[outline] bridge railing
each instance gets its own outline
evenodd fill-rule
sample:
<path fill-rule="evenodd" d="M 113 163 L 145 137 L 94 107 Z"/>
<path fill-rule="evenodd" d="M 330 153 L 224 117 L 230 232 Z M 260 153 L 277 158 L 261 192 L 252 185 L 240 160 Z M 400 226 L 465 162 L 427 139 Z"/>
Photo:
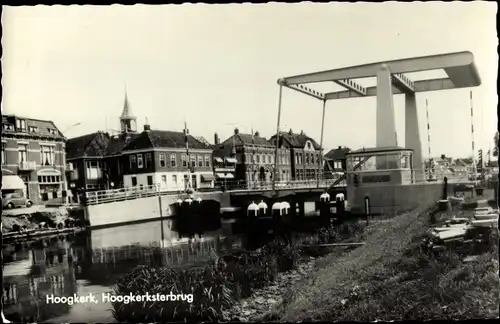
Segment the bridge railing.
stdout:
<path fill-rule="evenodd" d="M 133 187 L 126 187 L 118 189 L 104 190 L 95 191 L 87 192 L 85 194 L 87 202 L 87 205 L 92 205 L 117 201 L 127 200 L 154 196 L 159 193 L 159 186 L 155 185 L 145 186 L 141 187 L 137 186 Z"/>
<path fill-rule="evenodd" d="M 314 188 L 326 188 L 332 185 L 337 179 L 322 179 L 318 181 L 317 179 L 312 179 L 310 180 L 299 180 L 281 181 L 277 181 L 275 185 L 277 190 L 289 189 Z M 273 189 L 273 181 L 242 181 L 240 182 L 231 184 L 227 184 L 226 191 L 238 191 L 261 190 L 269 190 Z M 343 182 L 339 183 L 338 186 L 345 186 L 346 184 L 344 180 Z"/>

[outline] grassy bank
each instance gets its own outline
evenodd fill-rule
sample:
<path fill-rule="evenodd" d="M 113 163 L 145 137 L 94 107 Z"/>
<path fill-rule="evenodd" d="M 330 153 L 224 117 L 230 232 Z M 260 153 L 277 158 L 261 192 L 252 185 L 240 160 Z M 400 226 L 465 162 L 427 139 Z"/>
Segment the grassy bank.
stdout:
<path fill-rule="evenodd" d="M 443 319 L 498 318 L 499 289 L 498 270 L 498 242 L 474 261 L 465 262 L 457 252 L 448 252 L 436 257 L 421 249 L 421 239 L 430 225 L 428 211 L 418 210 L 381 223 L 369 225 L 365 234 L 367 240 L 365 245 L 339 258 L 335 255 L 328 255 L 321 261 L 322 267 L 316 271 L 303 281 L 291 288 L 284 298 L 284 302 L 272 317 L 287 322 L 312 321 L 360 321 L 412 319 L 420 320 Z"/>
<path fill-rule="evenodd" d="M 214 262 L 203 267 L 184 270 L 161 267 L 140 266 L 117 282 L 115 289 L 115 295 L 141 295 L 147 292 L 150 294 L 193 293 L 193 303 L 152 301 L 137 303 L 112 302 L 114 318 L 119 321 L 147 322 L 170 321 L 220 321 L 226 319 L 224 311 L 229 311 L 242 300 L 248 298 L 261 289 L 275 284 L 278 274 L 297 269 L 302 261 L 311 259 L 305 255 L 299 246 L 289 245 L 279 238 L 268 243 L 256 251 L 246 251 L 229 254 L 221 257 Z M 359 233 L 363 227 L 356 224 L 345 224 L 339 227 L 333 227 L 321 229 L 316 238 L 315 243 L 331 243 L 353 235 Z M 318 254 L 325 251 L 313 251 L 308 251 Z"/>

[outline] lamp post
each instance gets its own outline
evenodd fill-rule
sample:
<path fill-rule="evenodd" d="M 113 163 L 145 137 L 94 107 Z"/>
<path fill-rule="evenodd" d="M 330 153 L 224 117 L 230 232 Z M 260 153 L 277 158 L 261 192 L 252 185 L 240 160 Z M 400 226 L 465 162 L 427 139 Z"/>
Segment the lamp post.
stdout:
<path fill-rule="evenodd" d="M 71 129 L 82 124 L 80 123 L 82 122 L 78 122 L 68 127 L 63 131 L 62 132 L 63 134 L 67 132 Z"/>

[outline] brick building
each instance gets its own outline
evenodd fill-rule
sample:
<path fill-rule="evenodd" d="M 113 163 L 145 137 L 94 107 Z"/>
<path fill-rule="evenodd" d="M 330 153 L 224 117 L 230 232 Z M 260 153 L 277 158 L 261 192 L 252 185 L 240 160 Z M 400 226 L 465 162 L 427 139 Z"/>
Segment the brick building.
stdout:
<path fill-rule="evenodd" d="M 214 146 L 214 157 L 229 157 L 233 158 L 236 165 L 235 170 L 235 180 L 249 184 L 256 183 L 271 182 L 274 174 L 275 150 L 275 146 L 263 137 L 257 131 L 253 134 L 246 134 L 240 133 L 238 128 L 236 128 L 233 135 L 221 143 Z M 291 177 L 290 153 L 288 149 L 281 147 L 278 153 L 278 160 L 277 181 L 289 181 Z"/>
<path fill-rule="evenodd" d="M 68 139 L 66 145 L 66 157 L 68 164 L 67 176 L 70 189 L 75 193 L 79 188 L 88 191 L 110 189 L 123 187 L 123 174 L 122 151 L 129 142 L 139 135 L 136 130 L 136 118 L 131 112 L 127 95 L 125 94 L 124 106 L 120 119 L 120 134 L 113 136 L 107 133 L 101 131 L 74 138 Z"/>
<path fill-rule="evenodd" d="M 350 152 L 350 148 L 338 146 L 340 147 L 331 150 L 325 155 L 324 160 L 325 172 L 325 176 L 337 176 L 342 175 L 346 172 L 347 168 L 347 163 L 346 154 Z"/>
<path fill-rule="evenodd" d="M 318 171 L 318 167 L 320 162 L 321 152 L 320 146 L 315 140 L 308 136 L 303 131 L 299 134 L 295 134 L 290 128 L 289 132 L 280 132 L 280 146 L 288 150 L 289 154 L 289 159 L 291 163 L 291 177 L 295 180 L 310 180 L 317 179 Z M 274 146 L 276 143 L 276 135 L 273 135 L 269 140 Z M 323 167 L 319 172 L 323 173 Z"/>
<path fill-rule="evenodd" d="M 47 193 L 49 199 L 61 197 L 62 192 L 66 190 L 66 183 L 65 170 L 66 166 L 65 151 L 65 137 L 52 121 L 29 118 L 13 115 L 2 115 L 2 169 L 17 175 L 22 179 L 25 185 L 23 189 L 24 195 L 35 204 L 42 203 L 42 194 Z"/>
<path fill-rule="evenodd" d="M 189 134 L 187 129 L 182 132 L 151 130 L 149 125 L 144 125 L 144 131 L 133 138 L 122 150 L 121 156 L 124 186 L 144 188 L 159 184 L 161 191 L 181 191 L 190 187 L 195 190 L 213 188 L 214 184 L 214 179 L 212 163 L 212 148 Z M 189 145 L 186 149 L 186 140 Z"/>

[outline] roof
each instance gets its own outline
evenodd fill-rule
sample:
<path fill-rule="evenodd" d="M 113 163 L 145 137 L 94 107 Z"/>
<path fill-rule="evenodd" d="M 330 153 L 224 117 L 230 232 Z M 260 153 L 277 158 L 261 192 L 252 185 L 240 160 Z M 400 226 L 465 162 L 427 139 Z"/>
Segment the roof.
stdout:
<path fill-rule="evenodd" d="M 364 148 L 353 151 L 345 154 L 348 155 L 353 154 L 368 153 L 377 153 L 382 152 L 401 151 L 413 151 L 413 150 L 405 148 L 398 146 L 387 146 L 389 147 L 369 148 Z"/>
<path fill-rule="evenodd" d="M 83 157 L 85 156 L 94 157 L 104 156 L 105 152 L 105 146 L 103 149 L 101 145 L 98 144 L 103 142 L 101 141 L 93 142 L 98 137 L 104 135 L 102 132 L 94 132 L 96 133 L 87 134 L 79 137 L 71 138 L 66 141 L 66 159 L 73 159 Z"/>
<path fill-rule="evenodd" d="M 239 133 L 233 135 L 220 144 L 224 146 L 225 146 L 229 143 L 232 147 L 233 142 L 233 137 L 235 146 L 246 145 L 251 145 L 270 146 L 274 146 L 269 141 L 262 137 L 249 134 Z"/>
<path fill-rule="evenodd" d="M 328 152 L 325 156 L 327 158 L 334 160 L 341 160 L 346 158 L 346 154 L 350 152 L 351 151 L 350 148 L 345 147 L 341 147 L 339 148 L 333 149 Z"/>
<path fill-rule="evenodd" d="M 285 141 L 289 143 L 290 147 L 295 148 L 304 148 L 306 144 L 307 141 L 311 141 L 315 150 L 319 150 L 320 149 L 320 145 L 313 139 L 305 134 L 301 133 L 302 134 L 298 134 L 291 132 L 280 132 L 280 137 L 282 137 Z M 277 135 L 273 135 L 272 137 L 271 135 L 270 141 L 275 139 Z"/>
<path fill-rule="evenodd" d="M 15 119 L 22 119 L 26 120 L 26 133 L 31 134 L 57 139 L 64 139 L 64 136 L 52 120 L 44 120 L 32 118 L 16 115 L 2 115 L 2 132 L 6 134 L 11 133 L 19 133 L 19 130 L 15 130 L 15 123 Z M 3 125 L 14 125 L 14 130 L 6 129 Z M 36 132 L 29 132 L 30 127 L 36 127 Z M 52 134 L 50 130 L 55 130 L 56 134 Z"/>
<path fill-rule="evenodd" d="M 111 137 L 108 143 L 108 145 L 106 151 L 106 156 L 118 155 L 119 154 L 124 150 L 125 146 L 137 137 L 140 135 L 136 133 L 128 133 L 126 134 L 121 134 L 116 137 Z"/>
<path fill-rule="evenodd" d="M 156 130 L 151 130 L 149 131 L 143 131 L 142 133 L 138 134 L 125 146 L 124 150 L 133 150 L 151 148 L 186 148 L 185 140 L 185 136 L 183 132 L 166 131 Z M 189 148 L 194 149 L 203 149 L 210 150 L 211 147 L 201 142 L 191 135 L 187 135 Z"/>

